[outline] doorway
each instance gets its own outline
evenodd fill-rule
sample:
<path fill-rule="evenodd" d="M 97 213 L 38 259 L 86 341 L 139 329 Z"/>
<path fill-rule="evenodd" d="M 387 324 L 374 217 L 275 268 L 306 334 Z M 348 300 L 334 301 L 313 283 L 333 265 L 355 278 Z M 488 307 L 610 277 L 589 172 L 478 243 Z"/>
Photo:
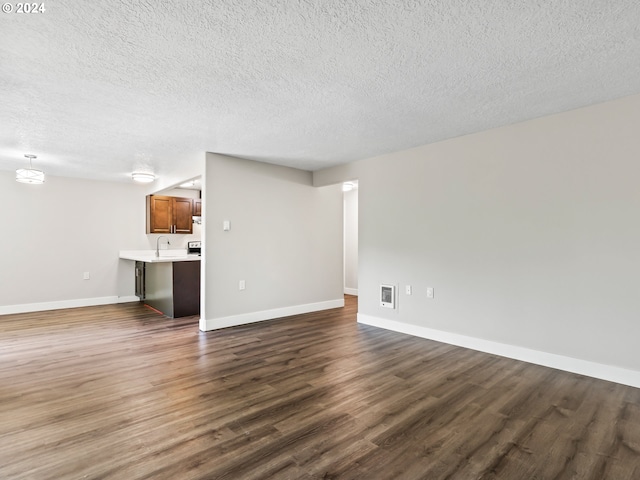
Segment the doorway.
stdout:
<path fill-rule="evenodd" d="M 344 223 L 343 230 L 343 257 L 344 273 L 343 278 L 344 294 L 358 296 L 358 180 L 343 183 L 343 219 Z"/>

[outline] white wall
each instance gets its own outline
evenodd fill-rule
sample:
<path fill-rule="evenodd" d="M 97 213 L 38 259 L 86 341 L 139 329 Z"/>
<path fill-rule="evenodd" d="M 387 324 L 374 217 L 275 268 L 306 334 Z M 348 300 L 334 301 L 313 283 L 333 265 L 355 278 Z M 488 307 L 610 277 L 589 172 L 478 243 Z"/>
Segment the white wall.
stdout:
<path fill-rule="evenodd" d="M 178 188 L 173 188 L 168 190 L 156 193 L 159 195 L 163 195 L 167 196 L 176 197 L 189 198 L 196 199 L 200 198 L 200 193 L 198 190 Z"/>
<path fill-rule="evenodd" d="M 358 192 L 356 188 L 352 190 L 344 193 L 344 293 L 354 295 L 358 295 Z"/>
<path fill-rule="evenodd" d="M 119 249 L 135 249 L 146 248 L 147 240 L 145 233 L 145 187 L 133 184 L 105 182 L 48 176 L 44 185 L 26 185 L 15 182 L 15 172 L 0 171 L 0 192 L 1 216 L 0 251 L 1 257 L 0 280 L 0 314 L 62 307 L 135 300 L 132 262 L 118 260 Z M 85 271 L 90 272 L 90 280 L 82 280 Z"/>
<path fill-rule="evenodd" d="M 640 358 L 637 347 L 640 336 L 640 220 L 640 145 L 637 128 L 640 123 L 640 94 L 591 107 L 560 114 L 316 172 L 313 184 L 323 185 L 352 178 L 359 178 L 359 320 L 389 328 L 445 339 L 486 350 L 640 386 Z M 396 311 L 378 306 L 378 287 L 383 281 L 401 286 Z M 403 291 L 405 285 L 412 284 L 415 294 L 407 297 Z M 435 287 L 435 299 L 427 299 L 426 287 Z"/>
<path fill-rule="evenodd" d="M 207 154 L 203 194 L 203 207 L 206 218 L 204 229 L 204 274 L 205 290 L 201 329 L 206 330 L 343 305 L 342 224 L 342 193 L 339 185 L 314 189 L 310 172 L 214 154 Z M 231 231 L 225 232 L 222 228 L 224 219 L 230 221 Z M 239 291 L 239 280 L 246 280 L 246 290 Z"/>

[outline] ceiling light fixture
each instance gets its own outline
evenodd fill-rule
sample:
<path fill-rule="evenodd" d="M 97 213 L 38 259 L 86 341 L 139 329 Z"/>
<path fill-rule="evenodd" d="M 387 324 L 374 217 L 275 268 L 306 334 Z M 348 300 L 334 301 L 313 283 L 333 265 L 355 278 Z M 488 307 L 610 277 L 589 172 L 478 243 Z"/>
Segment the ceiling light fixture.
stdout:
<path fill-rule="evenodd" d="M 344 192 L 348 192 L 354 189 L 354 184 L 350 182 L 344 182 L 342 186 L 342 191 Z"/>
<path fill-rule="evenodd" d="M 150 173 L 139 172 L 135 172 L 133 173 L 132 174 L 132 179 L 137 182 L 140 183 L 149 183 L 153 182 L 156 178 L 154 174 Z"/>
<path fill-rule="evenodd" d="M 44 179 L 45 177 L 44 172 L 32 168 L 32 160 L 38 157 L 36 155 L 28 154 L 23 155 L 29 159 L 29 168 L 16 169 L 16 181 L 21 183 L 36 184 L 40 184 L 44 183 Z"/>

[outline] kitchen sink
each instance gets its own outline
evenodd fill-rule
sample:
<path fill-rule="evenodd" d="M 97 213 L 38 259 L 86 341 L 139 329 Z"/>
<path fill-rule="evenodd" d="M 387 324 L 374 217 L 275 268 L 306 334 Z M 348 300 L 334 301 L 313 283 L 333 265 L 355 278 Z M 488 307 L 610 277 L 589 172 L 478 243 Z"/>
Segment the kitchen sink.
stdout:
<path fill-rule="evenodd" d="M 187 255 L 187 250 L 185 249 L 168 249 L 164 250 L 160 250 L 159 253 L 159 257 L 164 258 L 175 258 L 186 257 Z"/>

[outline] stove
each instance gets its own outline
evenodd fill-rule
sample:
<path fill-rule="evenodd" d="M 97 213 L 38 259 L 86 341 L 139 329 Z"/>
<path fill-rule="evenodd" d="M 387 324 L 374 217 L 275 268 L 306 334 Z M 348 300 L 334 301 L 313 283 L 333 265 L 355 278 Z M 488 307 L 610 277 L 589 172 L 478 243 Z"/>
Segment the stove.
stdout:
<path fill-rule="evenodd" d="M 190 241 L 189 240 L 188 245 L 187 253 L 191 255 L 201 255 L 201 241 Z"/>

